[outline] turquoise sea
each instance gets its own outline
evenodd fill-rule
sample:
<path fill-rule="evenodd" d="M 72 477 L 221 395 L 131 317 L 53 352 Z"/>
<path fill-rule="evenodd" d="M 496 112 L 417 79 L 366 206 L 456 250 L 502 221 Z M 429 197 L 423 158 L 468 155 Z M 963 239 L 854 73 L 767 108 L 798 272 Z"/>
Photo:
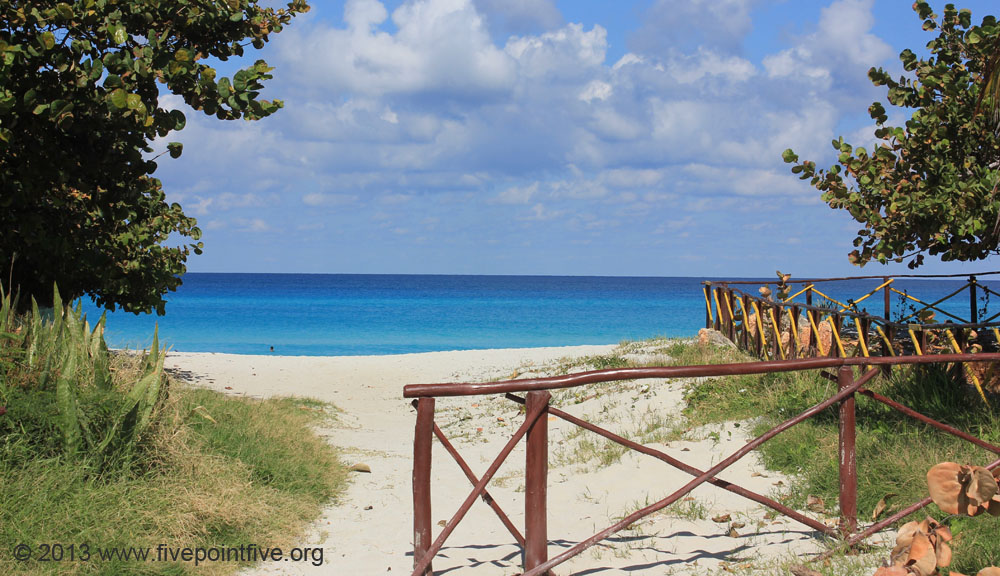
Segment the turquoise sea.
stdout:
<path fill-rule="evenodd" d="M 177 351 L 296 355 L 377 355 L 467 349 L 609 344 L 658 336 L 691 337 L 704 325 L 705 305 L 700 283 L 706 278 L 393 275 L 235 274 L 189 273 L 178 291 L 169 295 L 165 317 L 117 312 L 109 314 L 107 336 L 112 347 L 131 348 L 148 346 L 157 324 L 161 342 Z M 930 302 L 965 284 L 963 280 L 899 280 L 897 285 Z M 829 286 L 831 297 L 858 297 L 879 284 L 877 281 L 848 281 Z M 953 299 L 947 308 L 968 316 L 968 296 Z M 871 311 L 882 311 L 882 296 L 870 298 Z M 101 311 L 92 305 L 85 307 L 91 320 L 98 317 Z M 989 304 L 1000 312 L 1000 296 Z M 894 296 L 893 307 L 901 310 L 902 302 Z M 985 282 L 999 293 L 1000 284 Z"/>

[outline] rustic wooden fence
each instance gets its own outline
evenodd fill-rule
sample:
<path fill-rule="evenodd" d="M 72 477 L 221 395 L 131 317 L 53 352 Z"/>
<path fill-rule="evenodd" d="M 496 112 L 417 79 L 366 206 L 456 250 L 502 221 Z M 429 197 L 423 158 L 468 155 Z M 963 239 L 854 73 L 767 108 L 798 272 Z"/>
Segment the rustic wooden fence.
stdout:
<path fill-rule="evenodd" d="M 414 441 L 413 489 L 414 565 L 413 576 L 433 575 L 432 561 L 477 499 L 482 499 L 494 511 L 523 551 L 524 576 L 550 575 L 552 569 L 635 522 L 673 504 L 706 482 L 747 498 L 822 533 L 842 539 L 852 546 L 931 503 L 929 498 L 919 501 L 859 532 L 857 516 L 857 470 L 855 456 L 855 398 L 859 394 L 1000 456 L 1000 448 L 865 388 L 866 384 L 881 372 L 880 366 L 1000 361 L 1000 353 L 905 356 L 806 358 L 704 366 L 678 366 L 601 370 L 557 377 L 482 383 L 454 383 L 409 385 L 404 388 L 404 397 L 413 398 L 417 411 Z M 550 405 L 550 390 L 607 382 L 657 378 L 710 377 L 812 370 L 818 370 L 838 384 L 838 392 L 749 442 L 708 470 L 701 470 L 652 447 L 641 445 Z M 635 451 L 654 457 L 694 477 L 691 481 L 663 499 L 634 512 L 550 559 L 547 528 L 548 416 L 558 417 Z M 840 529 L 833 528 L 762 495 L 719 478 L 728 467 L 783 431 L 834 406 L 838 407 L 839 425 Z M 499 394 L 526 407 L 525 419 L 482 475 L 477 477 L 435 421 L 435 398 Z M 474 488 L 435 538 L 432 531 L 431 458 L 434 437 L 455 460 Z M 486 487 L 522 437 L 526 443 L 524 508 L 525 518 L 522 534 Z M 1000 466 L 1000 458 L 988 465 L 989 470 Z M 853 372 L 858 365 L 864 370 L 859 377 Z"/>
<path fill-rule="evenodd" d="M 1000 272 L 986 272 L 971 276 L 963 286 L 932 302 L 925 301 L 896 287 L 897 280 L 904 278 L 957 278 L 953 275 L 867 276 L 780 281 L 707 281 L 703 283 L 706 308 L 706 327 L 720 331 L 745 351 L 762 359 L 788 359 L 823 356 L 836 357 L 859 357 L 961 353 L 1000 350 L 1000 312 L 987 317 L 981 313 L 977 297 L 1000 294 L 979 282 L 977 276 L 1000 274 Z M 838 300 L 827 293 L 835 283 L 854 280 L 877 280 L 881 283 L 875 288 L 853 299 Z M 968 298 L 968 317 L 942 308 L 942 304 L 957 298 Z M 983 373 L 967 370 L 967 377 L 986 402 Z M 894 320 L 891 316 L 891 301 L 894 296 L 910 304 L 910 309 Z M 881 315 L 867 311 L 869 305 L 877 310 L 880 295 L 882 300 Z M 763 287 L 764 294 L 751 292 L 755 287 Z M 776 297 L 783 290 L 789 295 Z"/>

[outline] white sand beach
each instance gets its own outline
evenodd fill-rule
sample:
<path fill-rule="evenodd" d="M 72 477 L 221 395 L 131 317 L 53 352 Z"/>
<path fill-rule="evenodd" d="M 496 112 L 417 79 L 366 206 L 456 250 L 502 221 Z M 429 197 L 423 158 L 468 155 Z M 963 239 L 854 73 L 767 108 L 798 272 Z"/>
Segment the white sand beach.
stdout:
<path fill-rule="evenodd" d="M 165 364 L 178 378 L 231 394 L 264 397 L 279 395 L 307 396 L 329 402 L 342 410 L 337 423 L 320 432 L 342 451 L 347 464 L 367 463 L 372 473 L 355 473 L 345 497 L 328 507 L 299 546 L 325 547 L 325 565 L 282 562 L 253 567 L 247 574 L 408 574 L 412 568 L 412 523 L 411 480 L 415 411 L 401 393 L 407 383 L 464 382 L 550 374 L 574 359 L 613 351 L 615 346 L 463 351 L 368 357 L 284 357 L 171 352 Z M 684 500 L 640 522 L 556 569 L 557 574 L 702 574 L 722 571 L 774 573 L 775 563 L 810 554 L 822 548 L 813 531 L 793 521 L 772 515 L 755 503 L 705 483 Z M 616 460 L 600 438 L 550 416 L 549 525 L 550 557 L 687 483 L 692 477 L 652 458 L 630 452 Z M 557 393 L 553 401 L 568 411 L 614 431 L 632 436 L 704 470 L 744 445 L 748 426 L 733 422 L 707 430 L 684 430 L 681 414 L 684 381 L 647 380 Z M 482 474 L 523 419 L 517 404 L 496 396 L 438 400 L 436 421 L 478 475 Z M 433 562 L 436 574 L 519 574 L 521 553 L 510 535 L 486 504 L 478 500 Z M 471 491 L 471 485 L 439 442 L 434 444 L 433 475 L 434 537 Z M 517 526 L 523 526 L 523 486 L 524 450 L 522 441 L 487 488 Z M 766 495 L 778 495 L 788 480 L 763 468 L 752 453 L 719 477 Z M 639 356 L 655 354 L 653 350 L 633 349 L 627 353 Z M 729 519 L 717 522 L 711 518 L 729 514 Z M 836 519 L 809 513 L 830 523 Z"/>

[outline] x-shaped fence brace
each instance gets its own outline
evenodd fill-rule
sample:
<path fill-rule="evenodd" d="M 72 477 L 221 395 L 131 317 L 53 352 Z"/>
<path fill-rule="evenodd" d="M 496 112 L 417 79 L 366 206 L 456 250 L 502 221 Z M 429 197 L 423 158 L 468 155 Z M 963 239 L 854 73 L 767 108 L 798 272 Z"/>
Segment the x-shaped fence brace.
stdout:
<path fill-rule="evenodd" d="M 466 395 L 487 393 L 476 389 L 502 389 L 506 385 L 519 384 L 529 391 L 523 398 L 507 391 L 506 398 L 526 406 L 525 421 L 520 425 L 481 478 L 477 477 L 453 445 L 433 420 L 434 398 L 415 392 L 407 395 L 420 397 L 412 403 L 418 410 L 414 471 L 415 552 L 413 576 L 431 574 L 432 560 L 478 497 L 486 502 L 525 552 L 523 576 L 553 575 L 551 569 L 628 526 L 676 502 L 706 482 L 768 507 L 817 531 L 834 537 L 843 536 L 845 545 L 853 546 L 901 519 L 930 504 L 931 498 L 926 498 L 855 534 L 857 527 L 854 394 L 862 394 L 905 415 L 999 455 L 1000 448 L 946 424 L 942 423 L 864 387 L 881 370 L 874 367 L 855 380 L 850 366 L 860 364 L 859 359 L 814 359 L 783 362 L 754 363 L 772 368 L 783 365 L 779 371 L 796 370 L 790 366 L 840 367 L 837 376 L 823 374 L 838 383 L 837 393 L 752 440 L 708 470 L 702 471 L 661 451 L 635 442 L 549 405 L 550 392 L 532 388 L 543 382 L 553 383 L 555 387 L 570 387 L 574 381 L 592 382 L 622 380 L 635 373 L 650 374 L 638 377 L 656 377 L 662 374 L 707 367 L 681 367 L 598 371 L 565 377 L 483 385 L 439 385 L 443 387 L 467 386 L 463 392 L 442 395 Z M 547 474 L 547 436 L 546 415 L 552 415 L 628 448 L 658 459 L 694 477 L 691 481 L 668 496 L 629 515 L 551 559 L 547 558 L 545 478 Z M 838 403 L 840 407 L 840 448 L 841 516 L 840 531 L 760 494 L 718 478 L 719 474 L 775 436 Z M 429 543 L 430 491 L 422 482 L 429 481 L 431 431 L 457 463 L 474 487 L 433 543 Z M 526 520 L 526 535 L 522 534 L 485 488 L 519 442 L 528 434 L 526 475 L 526 510 L 533 506 L 541 512 Z M 927 364 L 937 362 L 970 361 L 969 355 L 941 355 L 935 359 L 924 357 L 867 359 L 869 364 Z M 720 374 L 767 372 L 746 369 L 751 364 L 714 366 Z M 983 354 L 977 360 L 1000 360 L 1000 354 Z M 420 392 L 425 392 L 436 385 L 419 385 Z M 1000 465 L 999 459 L 986 466 L 991 470 Z"/>

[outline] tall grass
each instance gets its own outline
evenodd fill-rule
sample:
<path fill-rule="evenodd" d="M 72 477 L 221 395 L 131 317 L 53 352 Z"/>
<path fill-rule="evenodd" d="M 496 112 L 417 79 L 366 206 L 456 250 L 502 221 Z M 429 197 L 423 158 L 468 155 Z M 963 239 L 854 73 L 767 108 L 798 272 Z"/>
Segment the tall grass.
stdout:
<path fill-rule="evenodd" d="M 144 353 L 110 353 L 103 339 L 104 318 L 91 327 L 77 307 L 67 306 L 58 300 L 50 314 L 34 307 L 28 315 L 17 316 L 13 297 L 0 293 L 0 445 L 0 574 L 74 574 L 132 575 L 230 574 L 239 567 L 234 564 L 147 563 L 117 560 L 106 561 L 16 562 L 11 555 L 16 545 L 25 544 L 37 550 L 40 545 L 140 548 L 163 544 L 175 547 L 318 546 L 302 537 L 304 528 L 346 485 L 346 471 L 332 448 L 312 430 L 334 416 L 325 404 L 299 399 L 248 400 L 170 383 L 163 370 L 164 353 L 154 337 L 153 349 Z"/>
<path fill-rule="evenodd" d="M 859 520 L 871 521 L 878 503 L 887 497 L 888 509 L 881 518 L 927 496 L 926 471 L 941 460 L 983 465 L 994 460 L 995 455 L 895 411 L 864 396 L 857 395 L 857 461 L 859 477 Z M 705 380 L 693 383 L 688 390 L 685 413 L 692 426 L 729 420 L 750 420 L 755 424 L 752 433 L 756 436 L 836 393 L 836 384 L 821 377 L 816 371 L 755 376 L 738 376 Z M 867 387 L 919 412 L 1000 446 L 1000 415 L 977 398 L 974 391 L 943 368 L 933 367 L 897 367 L 889 378 L 879 377 Z M 793 476 L 789 503 L 804 509 L 808 494 L 822 497 L 834 515 L 839 496 L 837 407 L 833 407 L 781 434 L 761 447 L 761 453 L 767 466 Z M 974 574 L 982 567 L 1000 562 L 1000 545 L 998 520 L 949 518 L 933 505 L 909 519 L 922 519 L 927 513 L 950 525 L 955 534 L 953 570 Z M 678 364 L 741 361 L 738 352 L 694 345 L 676 347 L 672 352 Z"/>
<path fill-rule="evenodd" d="M 103 337 L 105 318 L 101 317 L 92 329 L 82 314 L 82 305 L 64 305 L 56 288 L 51 318 L 42 314 L 33 300 L 30 315 L 20 319 L 13 313 L 15 303 L 8 293 L 0 298 L 1 333 L 0 350 L 3 383 L 0 387 L 0 402 L 10 407 L 7 419 L 0 421 L 0 433 L 3 437 L 0 453 L 5 460 L 19 461 L 29 458 L 58 456 L 99 473 L 111 468 L 127 467 L 132 463 L 156 413 L 166 397 L 166 379 L 163 372 L 163 352 L 154 333 L 153 345 L 129 380 L 116 382 L 112 377 L 111 357 Z"/>

